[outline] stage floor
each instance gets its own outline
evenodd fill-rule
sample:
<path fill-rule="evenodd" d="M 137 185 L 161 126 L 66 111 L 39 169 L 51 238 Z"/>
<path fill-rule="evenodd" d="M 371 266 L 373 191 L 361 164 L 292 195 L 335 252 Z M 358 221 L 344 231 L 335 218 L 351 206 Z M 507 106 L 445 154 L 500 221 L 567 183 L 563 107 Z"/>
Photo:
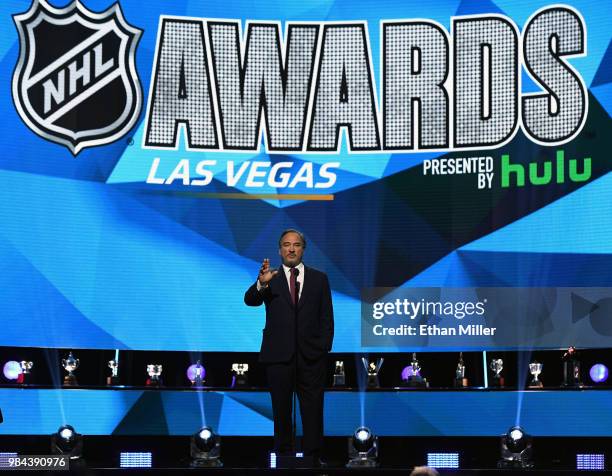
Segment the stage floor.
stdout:
<path fill-rule="evenodd" d="M 131 474 L 194 474 L 200 472 L 234 475 L 285 474 L 347 474 L 408 475 L 414 466 L 428 464 L 428 454 L 437 453 L 454 454 L 459 465 L 457 469 L 439 469 L 441 474 L 465 474 L 488 475 L 516 474 L 517 471 L 497 470 L 497 462 L 500 456 L 500 437 L 477 438 L 437 437 L 380 437 L 378 442 L 380 467 L 370 469 L 349 469 L 345 467 L 348 460 L 348 437 L 326 437 L 323 457 L 328 464 L 327 468 L 286 470 L 269 468 L 272 439 L 268 437 L 221 437 L 221 458 L 224 468 L 190 468 L 190 438 L 184 436 L 116 435 L 112 436 L 84 436 L 83 447 L 83 458 L 89 474 L 116 474 L 125 472 Z M 612 447 L 612 438 L 533 438 L 533 456 L 534 468 L 527 472 L 532 475 L 575 474 L 585 475 L 591 472 L 576 470 L 577 454 L 602 454 L 609 466 Z M 0 439 L 0 453 L 17 453 L 21 455 L 39 455 L 48 454 L 50 449 L 50 435 L 2 435 Z M 150 453 L 150 468 L 120 468 L 120 453 Z M 612 473 L 600 470 L 592 474 Z"/>
<path fill-rule="evenodd" d="M 363 469 L 332 468 L 320 469 L 295 469 L 291 470 L 252 468 L 167 468 L 141 469 L 97 468 L 87 468 L 82 471 L 83 474 L 94 475 L 179 475 L 212 474 L 232 476 L 247 476 L 266 475 L 273 476 L 298 474 L 306 476 L 325 475 L 363 475 L 390 476 L 409 475 L 412 468 L 387 469 L 383 468 Z M 516 470 L 439 469 L 440 475 L 481 476 L 501 476 L 521 474 L 527 474 L 531 476 L 575 475 L 586 476 L 607 475 L 612 474 L 612 471 L 589 471 L 563 470 L 530 470 L 526 471 Z M 20 473 L 35 474 L 41 475 L 41 471 L 20 471 Z M 42 474 L 67 474 L 65 470 L 56 472 L 45 472 Z"/>

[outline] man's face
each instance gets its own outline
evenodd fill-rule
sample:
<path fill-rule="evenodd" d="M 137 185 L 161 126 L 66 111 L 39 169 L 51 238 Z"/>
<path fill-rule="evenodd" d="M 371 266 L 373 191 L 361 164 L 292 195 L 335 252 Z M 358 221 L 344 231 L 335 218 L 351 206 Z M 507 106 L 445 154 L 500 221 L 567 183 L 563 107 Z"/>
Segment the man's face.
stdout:
<path fill-rule="evenodd" d="M 289 232 L 282 237 L 280 245 L 279 254 L 281 256 L 283 264 L 288 267 L 296 267 L 302 260 L 304 251 L 303 244 L 298 234 L 293 232 Z"/>

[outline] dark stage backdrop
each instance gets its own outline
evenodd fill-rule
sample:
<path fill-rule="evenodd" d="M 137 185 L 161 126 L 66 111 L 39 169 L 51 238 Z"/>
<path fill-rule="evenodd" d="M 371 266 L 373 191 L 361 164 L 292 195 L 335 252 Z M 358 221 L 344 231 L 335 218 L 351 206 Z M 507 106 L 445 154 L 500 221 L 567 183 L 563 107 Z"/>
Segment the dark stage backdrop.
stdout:
<path fill-rule="evenodd" d="M 362 345 L 361 292 L 368 288 L 546 288 L 612 287 L 612 179 L 610 174 L 612 135 L 612 55 L 609 1 L 571 1 L 562 6 L 533 1 L 442 1 L 189 2 L 85 0 L 82 4 L 37 0 L 4 2 L 0 6 L 0 118 L 3 135 L 0 157 L 0 296 L 2 320 L 0 346 L 14 346 L 219 351 L 258 351 L 264 310 L 245 307 L 242 298 L 266 256 L 279 265 L 277 241 L 280 230 L 291 226 L 304 231 L 308 240 L 305 263 L 329 273 L 336 319 L 335 352 L 374 350 Z M 553 300 L 533 315 L 511 305 L 482 323 L 497 326 L 500 340 L 475 341 L 458 336 L 451 347 L 481 349 L 505 348 L 504 336 L 531 325 L 525 347 L 606 346 L 612 334 L 608 310 L 612 302 L 604 290 L 595 300 L 577 290 L 560 310 Z M 396 344 L 375 348 L 380 351 L 438 348 L 425 337 L 412 345 Z"/>

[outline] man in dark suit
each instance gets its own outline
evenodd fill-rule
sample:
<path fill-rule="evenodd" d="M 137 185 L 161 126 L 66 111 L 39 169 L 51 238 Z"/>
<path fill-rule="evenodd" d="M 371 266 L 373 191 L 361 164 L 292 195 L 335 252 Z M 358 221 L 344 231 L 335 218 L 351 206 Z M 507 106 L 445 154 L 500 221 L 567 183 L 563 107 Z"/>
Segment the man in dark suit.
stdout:
<path fill-rule="evenodd" d="M 270 270 L 269 259 L 264 259 L 256 282 L 245 292 L 244 301 L 248 306 L 266 305 L 266 321 L 259 358 L 260 362 L 266 364 L 266 372 L 271 395 L 274 421 L 274 444 L 276 454 L 289 454 L 292 448 L 292 398 L 295 384 L 299 401 L 303 430 L 303 453 L 319 462 L 323 441 L 323 405 L 327 366 L 327 353 L 331 350 L 334 330 L 332 301 L 329 282 L 326 274 L 304 265 L 302 259 L 306 244 L 303 234 L 295 229 L 284 230 L 279 240 L 279 253 L 283 264 L 278 270 Z M 297 367 L 297 382 L 293 381 Z"/>

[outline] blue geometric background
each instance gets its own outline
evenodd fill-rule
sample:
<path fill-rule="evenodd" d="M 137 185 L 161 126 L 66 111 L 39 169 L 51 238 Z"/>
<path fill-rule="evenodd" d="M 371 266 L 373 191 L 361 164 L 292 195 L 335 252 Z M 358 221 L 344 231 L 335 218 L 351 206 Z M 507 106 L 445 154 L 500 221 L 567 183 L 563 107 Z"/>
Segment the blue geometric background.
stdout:
<path fill-rule="evenodd" d="M 19 118 L 11 97 L 11 81 L 19 51 L 18 35 L 11 16 L 28 10 L 31 2 L 11 0 L 0 5 L 0 109 L 4 142 L 0 162 L 0 300 L 4 317 L 0 346 L 23 346 L 222 351 L 258 351 L 264 311 L 243 306 L 243 293 L 255 279 L 259 264 L 265 256 L 278 265 L 276 242 L 279 232 L 288 226 L 303 229 L 309 241 L 305 262 L 328 273 L 332 287 L 337 331 L 333 351 L 360 351 L 360 289 L 375 286 L 612 286 L 610 149 L 612 145 L 612 37 L 606 12 L 612 5 L 609 1 L 575 1 L 568 3 L 581 12 L 587 26 L 587 56 L 570 60 L 589 88 L 589 118 L 578 138 L 563 147 L 567 158 L 592 157 L 593 177 L 589 182 L 475 191 L 474 176 L 424 177 L 418 167 L 424 159 L 468 153 L 351 154 L 344 145 L 340 154 L 271 156 L 263 152 L 248 154 L 187 151 L 182 143 L 176 152 L 142 149 L 144 109 L 134 130 L 111 145 L 87 149 L 74 158 L 67 149 L 37 137 Z M 336 1 L 296 2 L 249 2 L 120 1 L 126 20 L 144 31 L 136 53 L 137 68 L 147 100 L 160 15 L 281 21 L 311 21 L 367 20 L 378 103 L 380 99 L 380 19 L 430 18 L 450 30 L 451 16 L 492 12 L 508 15 L 521 29 L 529 16 L 549 2 L 477 1 L 397 2 Z M 153 157 L 161 157 L 160 173 L 171 168 L 180 159 L 219 161 L 220 166 L 207 192 L 227 191 L 224 161 L 264 160 L 324 163 L 331 160 L 341 162 L 332 202 L 261 200 L 222 200 L 191 195 L 192 187 L 157 188 L 144 183 Z M 497 161 L 502 153 L 510 153 L 514 164 L 553 159 L 556 149 L 533 144 L 519 132 L 510 144 L 490 153 Z M 114 2 L 107 0 L 86 0 L 86 8 L 102 12 Z M 541 90 L 523 72 L 523 93 Z M 65 6 L 66 1 L 52 1 L 54 6 Z M 567 327 L 570 338 L 577 328 Z M 265 188 L 260 192 L 283 193 Z"/>
<path fill-rule="evenodd" d="M 358 425 L 366 425 L 378 436 L 496 436 L 504 433 L 512 422 L 518 421 L 532 436 L 583 437 L 608 437 L 612 419 L 609 404 L 612 394 L 610 390 L 578 391 L 428 391 L 394 392 L 325 392 L 325 435 L 330 436 L 349 436 Z M 210 425 L 219 435 L 238 436 L 271 436 L 273 432 L 272 413 L 269 394 L 265 392 L 202 392 L 167 390 L 124 390 L 0 389 L 5 421 L 0 427 L 0 434 L 14 435 L 27 434 L 50 435 L 63 424 L 71 424 L 81 433 L 88 435 L 191 435 L 199 426 Z"/>

